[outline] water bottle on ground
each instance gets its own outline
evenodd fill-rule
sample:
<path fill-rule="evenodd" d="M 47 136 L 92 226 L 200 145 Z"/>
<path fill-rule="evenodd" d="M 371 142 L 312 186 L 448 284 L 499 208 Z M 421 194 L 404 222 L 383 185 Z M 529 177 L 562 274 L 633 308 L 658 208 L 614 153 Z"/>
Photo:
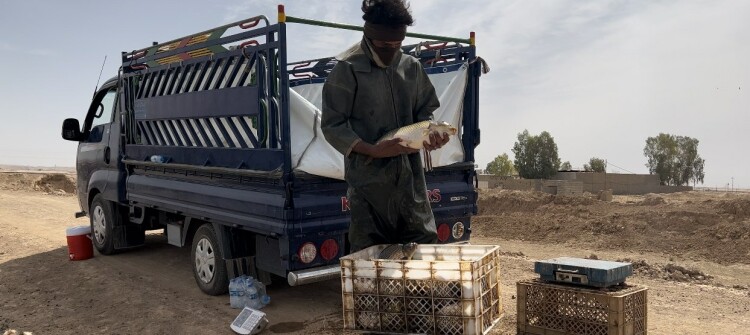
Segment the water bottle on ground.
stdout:
<path fill-rule="evenodd" d="M 244 283 L 245 291 L 245 297 L 244 306 L 249 307 L 253 309 L 259 310 L 263 307 L 260 296 L 255 284 L 255 280 L 251 277 L 247 277 Z"/>
<path fill-rule="evenodd" d="M 243 275 L 242 277 L 238 277 L 231 279 L 229 284 L 230 306 L 233 308 L 243 308 L 244 306 L 245 295 L 244 280 Z"/>
<path fill-rule="evenodd" d="M 270 302 L 270 296 L 267 295 L 267 293 L 265 285 L 261 282 L 256 280 L 254 283 L 258 292 L 262 306 L 267 306 Z"/>

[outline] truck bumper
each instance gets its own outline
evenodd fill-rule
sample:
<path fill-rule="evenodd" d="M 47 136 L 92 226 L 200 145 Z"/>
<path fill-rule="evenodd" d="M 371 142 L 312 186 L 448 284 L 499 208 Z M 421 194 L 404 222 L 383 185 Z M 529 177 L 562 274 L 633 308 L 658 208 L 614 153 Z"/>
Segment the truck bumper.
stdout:
<path fill-rule="evenodd" d="M 290 271 L 287 276 L 287 279 L 290 286 L 298 286 L 340 277 L 341 273 L 341 267 L 338 265 L 332 265 L 330 266 L 320 267 L 296 271 Z"/>

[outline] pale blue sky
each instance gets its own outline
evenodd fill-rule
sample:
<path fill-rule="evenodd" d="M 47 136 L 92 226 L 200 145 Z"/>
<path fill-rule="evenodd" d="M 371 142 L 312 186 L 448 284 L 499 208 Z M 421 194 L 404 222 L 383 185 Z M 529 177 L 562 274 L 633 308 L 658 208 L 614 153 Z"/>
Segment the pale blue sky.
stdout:
<path fill-rule="evenodd" d="M 664 132 L 700 139 L 699 152 L 706 161 L 706 186 L 723 187 L 734 178 L 734 187 L 750 188 L 750 155 L 746 154 L 750 139 L 750 1 L 736 0 L 700 1 L 565 1 L 539 0 L 499 1 L 411 0 L 416 23 L 411 31 L 467 37 L 470 31 L 477 31 L 478 54 L 487 60 L 493 71 L 481 78 L 480 121 L 483 137 L 477 152 L 478 163 L 483 167 L 498 154 L 509 153 L 518 133 L 527 128 L 533 135 L 546 130 L 556 139 L 561 159 L 580 167 L 594 156 L 609 160 L 609 172 L 647 173 L 643 151 L 646 138 Z M 100 1 L 4 0 L 0 18 L 0 88 L 0 164 L 74 166 L 76 144 L 60 139 L 61 120 L 68 117 L 82 118 L 90 102 L 104 55 L 108 56 L 102 81 L 116 74 L 120 52 L 145 47 L 153 41 L 166 41 L 254 15 L 265 14 L 275 23 L 277 1 L 262 0 L 230 1 Z M 334 55 L 359 39 L 358 33 L 290 25 L 290 61 Z M 289 15 L 355 24 L 361 24 L 360 0 L 292 0 L 283 2 Z"/>

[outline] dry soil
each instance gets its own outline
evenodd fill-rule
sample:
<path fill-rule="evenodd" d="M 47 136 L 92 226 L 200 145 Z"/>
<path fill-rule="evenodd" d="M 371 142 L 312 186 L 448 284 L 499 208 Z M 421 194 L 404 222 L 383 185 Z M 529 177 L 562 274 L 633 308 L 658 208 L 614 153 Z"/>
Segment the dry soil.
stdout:
<path fill-rule="evenodd" d="M 502 251 L 502 282 L 504 315 L 491 334 L 515 334 L 516 310 L 515 282 L 535 277 L 532 264 L 535 260 L 565 256 L 631 261 L 637 273 L 627 282 L 649 287 L 648 324 L 649 334 L 750 334 L 750 195 L 742 194 L 691 192 L 666 195 L 616 196 L 612 202 L 597 201 L 593 196 L 563 197 L 531 192 L 487 190 L 480 193 L 480 212 L 472 224 L 472 243 L 499 245 Z M 148 234 L 146 246 L 112 256 L 95 255 L 92 260 L 68 262 L 65 234 L 65 227 L 89 224 L 87 218 L 74 219 L 73 213 L 79 210 L 73 176 L 69 174 L 13 173 L 2 170 L 0 174 L 0 334 L 7 330 L 26 331 L 38 334 L 232 334 L 228 326 L 238 312 L 228 306 L 228 296 L 210 297 L 197 288 L 190 270 L 188 250 L 167 245 L 164 236 L 158 233 Z M 264 334 L 342 334 L 340 281 L 332 280 L 301 287 L 289 287 L 281 282 L 268 288 L 273 301 L 265 310 L 271 323 Z"/>

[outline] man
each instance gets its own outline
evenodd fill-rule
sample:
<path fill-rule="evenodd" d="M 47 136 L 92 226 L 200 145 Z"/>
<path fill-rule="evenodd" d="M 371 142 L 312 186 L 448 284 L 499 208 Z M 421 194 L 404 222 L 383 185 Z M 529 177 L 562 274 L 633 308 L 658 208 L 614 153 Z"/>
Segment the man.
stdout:
<path fill-rule="evenodd" d="M 363 4 L 364 36 L 360 44 L 345 52 L 326 80 L 323 90 L 322 130 L 328 142 L 345 156 L 345 179 L 349 185 L 347 193 L 351 212 L 349 235 L 351 251 L 357 251 L 376 244 L 405 243 L 435 243 L 437 239 L 436 227 L 430 204 L 427 198 L 424 173 L 419 151 L 402 146 L 397 139 L 376 143 L 388 131 L 432 118 L 432 113 L 440 104 L 432 85 L 418 60 L 401 52 L 401 44 L 405 37 L 407 26 L 413 24 L 413 20 L 403 0 L 364 0 Z M 435 150 L 448 142 L 448 134 L 431 134 L 429 143 L 425 142 L 425 150 Z M 365 162 L 370 158 L 374 158 L 369 164 Z"/>

